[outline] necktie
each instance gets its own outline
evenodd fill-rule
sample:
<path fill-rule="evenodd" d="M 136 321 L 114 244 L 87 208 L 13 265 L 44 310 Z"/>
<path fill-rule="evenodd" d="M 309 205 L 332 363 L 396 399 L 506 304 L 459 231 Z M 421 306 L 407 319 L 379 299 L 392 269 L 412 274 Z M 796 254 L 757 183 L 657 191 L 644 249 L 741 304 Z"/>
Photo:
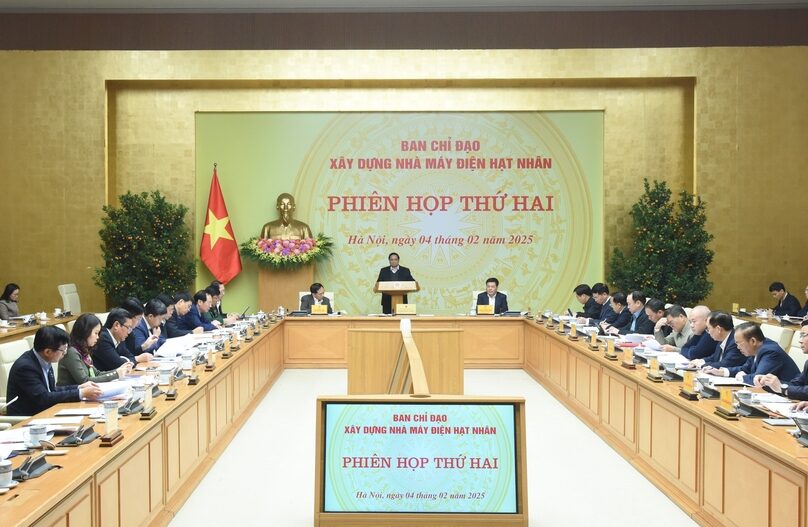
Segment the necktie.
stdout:
<path fill-rule="evenodd" d="M 55 390 L 55 378 L 52 367 L 51 366 L 48 370 L 48 388 L 51 392 Z"/>

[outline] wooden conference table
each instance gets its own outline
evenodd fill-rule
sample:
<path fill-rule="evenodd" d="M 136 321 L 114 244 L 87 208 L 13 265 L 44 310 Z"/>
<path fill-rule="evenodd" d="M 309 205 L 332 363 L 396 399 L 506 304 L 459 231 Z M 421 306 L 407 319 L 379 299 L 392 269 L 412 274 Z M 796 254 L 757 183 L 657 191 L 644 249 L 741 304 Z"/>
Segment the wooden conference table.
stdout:
<path fill-rule="evenodd" d="M 465 367 L 470 368 L 523 368 L 700 524 L 760 527 L 805 526 L 808 507 L 808 452 L 781 427 L 773 428 L 754 418 L 728 422 L 713 414 L 716 401 L 688 401 L 677 396 L 681 383 L 656 384 L 645 378 L 645 369 L 628 370 L 590 350 L 581 341 L 573 342 L 529 319 L 480 317 L 413 317 L 413 329 L 463 329 Z M 157 416 L 151 421 L 139 421 L 135 415 L 120 419 L 125 441 L 108 449 L 93 444 L 72 449 L 67 456 L 49 459 L 65 467 L 21 484 L 0 498 L 2 525 L 98 525 L 166 525 L 217 458 L 285 367 L 346 367 L 349 329 L 398 327 L 398 319 L 362 317 L 289 318 L 263 332 L 228 360 L 218 360 L 215 372 L 199 372 L 200 384 L 188 387 L 182 380 L 177 401 L 156 400 Z M 632 502 L 616 488 L 605 488 L 617 498 Z M 61 405 L 44 414 L 53 414 Z"/>
<path fill-rule="evenodd" d="M 43 325 L 66 325 L 68 322 L 76 320 L 78 317 L 74 315 L 73 316 L 61 317 L 57 318 L 51 317 L 42 323 L 37 323 L 30 325 L 24 325 L 19 321 L 11 321 L 12 326 L 8 327 L 0 327 L 0 344 L 3 343 L 22 339 L 30 335 L 34 335 L 39 328 Z"/>

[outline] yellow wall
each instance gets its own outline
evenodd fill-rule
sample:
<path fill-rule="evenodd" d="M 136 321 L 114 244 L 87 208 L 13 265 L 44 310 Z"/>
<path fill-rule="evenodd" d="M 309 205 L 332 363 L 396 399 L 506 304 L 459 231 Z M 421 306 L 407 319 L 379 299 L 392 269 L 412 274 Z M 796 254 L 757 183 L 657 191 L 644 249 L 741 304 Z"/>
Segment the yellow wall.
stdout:
<path fill-rule="evenodd" d="M 716 258 L 710 272 L 716 288 L 709 301 L 711 307 L 727 307 L 735 300 L 750 307 L 772 303 L 765 288 L 777 278 L 799 294 L 808 280 L 800 264 L 807 259 L 799 207 L 808 185 L 802 173 L 808 161 L 807 47 L 781 48 L 696 48 L 672 49 L 439 51 L 0 52 L 0 68 L 7 78 L 0 93 L 0 168 L 6 213 L 0 229 L 4 249 L 0 255 L 0 281 L 16 281 L 23 287 L 21 302 L 25 312 L 59 305 L 56 284 L 76 281 L 85 310 L 104 310 L 104 294 L 92 284 L 92 268 L 101 262 L 97 236 L 103 203 L 121 192 L 158 189 L 194 210 L 194 111 L 395 110 L 605 109 L 604 166 L 605 246 L 629 246 L 630 217 L 626 213 L 641 191 L 643 177 L 668 180 L 674 189 L 696 189 L 708 203 L 709 228 L 715 235 Z"/>

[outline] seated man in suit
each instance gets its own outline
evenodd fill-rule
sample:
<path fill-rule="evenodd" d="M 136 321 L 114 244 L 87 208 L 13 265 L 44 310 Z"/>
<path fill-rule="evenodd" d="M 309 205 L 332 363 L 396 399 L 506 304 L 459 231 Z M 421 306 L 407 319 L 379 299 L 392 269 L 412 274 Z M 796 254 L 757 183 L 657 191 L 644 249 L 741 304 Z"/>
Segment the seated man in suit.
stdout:
<path fill-rule="evenodd" d="M 610 324 L 614 323 L 617 317 L 617 313 L 613 309 L 611 297 L 609 293 L 609 288 L 603 283 L 597 283 L 592 286 L 592 296 L 600 307 L 600 312 L 597 317 L 588 321 L 594 324 L 601 321 L 605 321 Z"/>
<path fill-rule="evenodd" d="M 184 330 L 193 331 L 200 327 L 205 331 L 212 331 L 220 327 L 221 323 L 217 321 L 208 322 L 204 320 L 203 316 L 210 308 L 212 300 L 210 294 L 205 290 L 200 290 L 194 295 L 192 304 L 187 314 L 179 319 L 179 329 Z"/>
<path fill-rule="evenodd" d="M 746 357 L 741 353 L 736 344 L 734 334 L 734 327 L 733 320 L 730 314 L 725 312 L 711 312 L 708 318 L 707 331 L 712 339 L 717 343 L 712 354 L 708 357 L 690 360 L 689 366 L 694 367 L 715 368 L 729 368 L 743 365 L 746 361 Z"/>
<path fill-rule="evenodd" d="M 478 295 L 476 305 L 494 305 L 494 314 L 500 314 L 505 313 L 508 309 L 507 296 L 504 294 L 497 291 L 499 282 L 497 278 L 491 277 L 486 280 L 486 290 Z"/>
<path fill-rule="evenodd" d="M 806 286 L 804 293 L 806 297 L 806 302 L 804 306 L 798 311 L 797 316 L 805 318 L 808 317 L 808 286 Z"/>
<path fill-rule="evenodd" d="M 710 311 L 708 307 L 703 305 L 699 305 L 692 308 L 689 319 L 689 326 L 691 330 L 691 336 L 678 352 L 688 359 L 692 360 L 697 359 L 703 359 L 712 355 L 715 351 L 717 343 L 712 338 L 707 330 L 708 322 Z M 664 346 L 662 351 L 667 351 Z"/>
<path fill-rule="evenodd" d="M 793 379 L 801 373 L 792 358 L 774 341 L 765 337 L 759 324 L 751 322 L 744 322 L 735 329 L 735 339 L 737 347 L 747 359 L 743 365 L 732 367 L 708 368 L 704 371 L 709 374 L 726 377 L 733 377 L 750 385 L 759 383 L 761 377 L 771 374 L 780 379 Z"/>
<path fill-rule="evenodd" d="M 31 416 L 43 411 L 56 404 L 67 402 L 77 402 L 81 400 L 94 400 L 101 395 L 101 390 L 96 383 L 89 381 L 80 385 L 56 386 L 53 364 L 58 362 L 68 350 L 69 336 L 63 329 L 53 326 L 43 326 L 35 334 L 33 348 L 22 355 L 15 361 L 9 372 L 7 388 L 7 400 L 18 399 L 7 407 L 8 416 Z"/>
<path fill-rule="evenodd" d="M 622 326 L 614 326 L 605 331 L 614 335 L 618 334 L 623 335 L 632 333 L 652 335 L 654 331 L 654 322 L 651 321 L 645 311 L 645 305 L 646 297 L 641 291 L 633 291 L 626 298 L 628 310 L 631 315 L 627 323 Z"/>
<path fill-rule="evenodd" d="M 144 309 L 143 305 L 139 299 L 135 297 L 129 297 L 122 301 L 119 307 L 129 312 L 132 317 L 132 330 L 139 325 L 144 315 Z M 126 345 L 130 355 L 135 356 L 142 353 L 135 344 L 134 331 L 131 331 L 125 341 Z"/>
<path fill-rule="evenodd" d="M 793 410 L 805 411 L 808 407 L 808 363 L 807 361 L 801 374 L 785 383 L 780 380 L 776 375 L 770 374 L 755 378 L 755 385 L 772 392 L 794 400 L 803 401 L 795 406 Z M 808 354 L 808 321 L 803 321 L 799 335 L 799 340 L 803 354 Z"/>
<path fill-rule="evenodd" d="M 173 315 L 165 322 L 167 338 L 173 338 L 182 336 L 191 333 L 202 333 L 204 329 L 200 326 L 192 330 L 186 329 L 180 327 L 181 320 L 188 314 L 192 304 L 192 298 L 188 292 L 180 292 L 173 297 L 174 307 Z"/>
<path fill-rule="evenodd" d="M 313 305 L 323 305 L 327 306 L 327 313 L 329 314 L 333 313 L 329 298 L 325 296 L 325 291 L 324 286 L 320 283 L 313 283 L 310 287 L 310 293 L 301 297 L 300 304 L 300 310 L 310 312 Z"/>
<path fill-rule="evenodd" d="M 626 295 L 619 291 L 611 296 L 611 303 L 612 311 L 615 315 L 611 323 L 604 319 L 599 324 L 603 331 L 608 334 L 614 334 L 612 329 L 621 327 L 630 322 L 631 314 L 627 307 L 627 302 Z"/>
<path fill-rule="evenodd" d="M 211 305 L 209 310 L 202 315 L 202 318 L 207 322 L 211 323 L 216 320 L 220 324 L 224 324 L 224 317 L 223 315 L 216 306 L 220 304 L 220 291 L 218 286 L 209 286 L 204 290 L 211 296 Z"/>
<path fill-rule="evenodd" d="M 151 353 L 143 352 L 136 356 L 131 353 L 125 343 L 133 328 L 133 317 L 127 310 L 120 308 L 113 308 L 109 313 L 103 328 L 100 333 L 98 341 L 92 353 L 92 359 L 95 367 L 101 371 L 115 370 L 127 361 L 133 364 L 150 361 L 153 357 Z"/>
<path fill-rule="evenodd" d="M 660 299 L 651 298 L 646 301 L 644 308 L 645 313 L 654 325 L 653 332 L 651 333 L 655 334 L 659 331 L 661 331 L 665 337 L 670 334 L 671 330 L 670 326 L 667 324 L 665 304 Z"/>
<path fill-rule="evenodd" d="M 158 349 L 166 340 L 166 336 L 161 332 L 161 325 L 167 313 L 167 308 L 165 304 L 157 299 L 152 299 L 144 306 L 144 315 L 139 322 L 134 328 L 130 337 L 133 338 L 136 349 L 142 353 L 147 352 L 152 353 Z"/>
<path fill-rule="evenodd" d="M 233 313 L 229 314 L 222 308 L 222 301 L 226 291 L 225 284 L 217 280 L 213 280 L 209 286 L 208 291 L 212 288 L 219 292 L 214 296 L 212 293 L 212 303 L 210 313 L 212 313 L 214 319 L 219 320 L 226 325 L 235 323 L 242 316 L 238 313 Z"/>
<path fill-rule="evenodd" d="M 769 292 L 771 293 L 772 297 L 776 299 L 778 303 L 772 309 L 775 316 L 782 316 L 786 315 L 791 316 L 796 316 L 800 310 L 801 306 L 797 298 L 792 295 L 785 290 L 785 285 L 781 282 L 773 282 L 769 287 Z"/>
<path fill-rule="evenodd" d="M 576 316 L 588 319 L 596 319 L 600 316 L 601 310 L 600 304 L 594 299 L 592 290 L 588 284 L 580 284 L 573 289 L 576 298 L 583 306 L 583 311 L 577 313 Z"/>
<path fill-rule="evenodd" d="M 391 252 L 388 257 L 389 267 L 385 267 L 381 269 L 377 278 L 377 282 L 390 281 L 415 281 L 409 269 L 399 265 L 400 258 L 397 252 Z M 392 297 L 382 292 L 381 304 L 383 313 L 388 314 L 392 314 Z M 403 299 L 404 303 L 408 302 L 406 294 Z"/>
<path fill-rule="evenodd" d="M 674 305 L 666 310 L 665 317 L 660 318 L 657 322 L 654 329 L 654 336 L 658 343 L 662 345 L 662 352 L 679 352 L 691 337 L 692 333 L 688 320 L 686 312 L 682 306 Z M 661 327 L 663 324 L 672 329 L 667 335 L 662 331 Z"/>

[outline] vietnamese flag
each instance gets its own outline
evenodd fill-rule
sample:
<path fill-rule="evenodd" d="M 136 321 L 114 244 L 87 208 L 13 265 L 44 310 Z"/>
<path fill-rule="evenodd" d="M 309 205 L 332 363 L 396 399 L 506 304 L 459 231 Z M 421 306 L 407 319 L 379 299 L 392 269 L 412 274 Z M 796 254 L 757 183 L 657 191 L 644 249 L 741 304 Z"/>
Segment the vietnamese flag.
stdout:
<path fill-rule="evenodd" d="M 207 217 L 201 242 L 200 253 L 201 259 L 216 279 L 226 284 L 242 271 L 242 266 L 239 251 L 217 176 L 216 164 L 214 164 L 213 176 L 210 189 L 207 211 Z"/>

